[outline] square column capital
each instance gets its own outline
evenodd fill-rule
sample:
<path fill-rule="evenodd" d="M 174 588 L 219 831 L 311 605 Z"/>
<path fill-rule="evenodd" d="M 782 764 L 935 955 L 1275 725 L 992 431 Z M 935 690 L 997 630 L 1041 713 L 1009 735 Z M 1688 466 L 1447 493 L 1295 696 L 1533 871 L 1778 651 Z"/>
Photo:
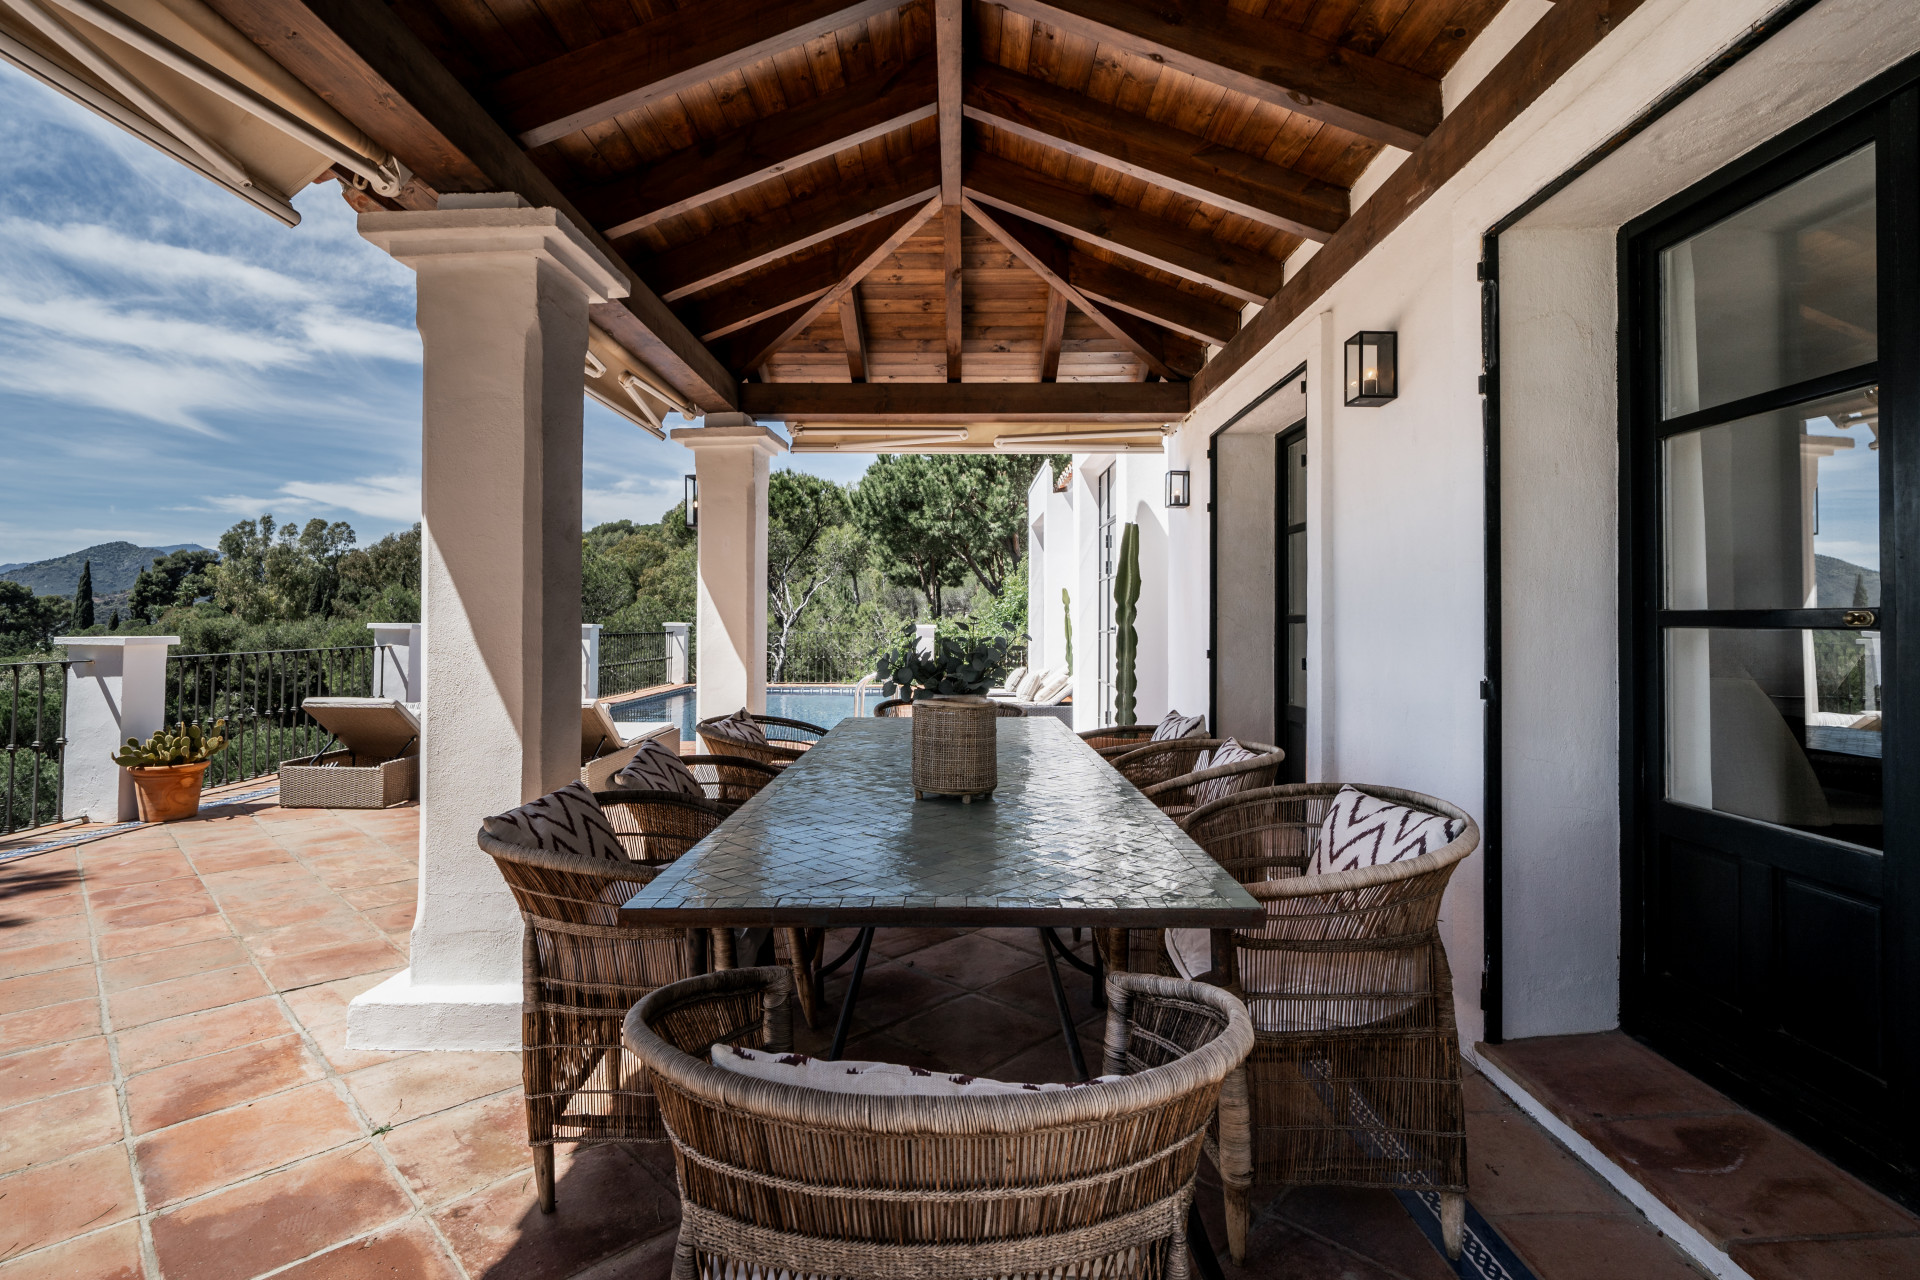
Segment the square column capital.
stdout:
<path fill-rule="evenodd" d="M 360 214 L 357 225 L 362 236 L 414 271 L 434 261 L 465 258 L 477 261 L 522 257 L 544 261 L 574 282 L 593 304 L 629 296 L 631 286 L 624 271 L 603 254 L 569 218 L 553 207 L 460 207 Z"/>
<path fill-rule="evenodd" d="M 788 444 L 777 432 L 756 423 L 744 425 L 716 425 L 674 428 L 669 435 L 673 441 L 697 452 L 701 450 L 753 450 L 772 456 L 788 451 Z"/>

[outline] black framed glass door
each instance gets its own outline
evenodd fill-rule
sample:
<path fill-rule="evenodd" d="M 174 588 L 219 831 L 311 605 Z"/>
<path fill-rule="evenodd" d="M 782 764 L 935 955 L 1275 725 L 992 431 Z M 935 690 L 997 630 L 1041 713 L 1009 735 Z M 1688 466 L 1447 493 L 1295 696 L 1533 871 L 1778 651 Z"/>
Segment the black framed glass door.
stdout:
<path fill-rule="evenodd" d="M 1623 232 L 1623 513 L 1627 664 L 1623 720 L 1625 875 L 1624 1019 L 1630 1029 L 1841 1159 L 1892 1185 L 1914 1185 L 1913 1007 L 1920 994 L 1914 946 L 1920 771 L 1915 662 L 1902 660 L 1897 638 L 1915 631 L 1913 591 L 1901 592 L 1899 561 L 1920 533 L 1920 441 L 1915 440 L 1916 202 L 1916 95 L 1907 88 L 1696 188 Z"/>
<path fill-rule="evenodd" d="M 1308 560 L 1306 423 L 1301 421 L 1276 439 L 1275 530 L 1278 612 L 1275 643 L 1278 670 L 1275 678 L 1277 743 L 1285 753 L 1276 781 L 1301 782 L 1306 780 L 1308 657 L 1307 567 Z"/>

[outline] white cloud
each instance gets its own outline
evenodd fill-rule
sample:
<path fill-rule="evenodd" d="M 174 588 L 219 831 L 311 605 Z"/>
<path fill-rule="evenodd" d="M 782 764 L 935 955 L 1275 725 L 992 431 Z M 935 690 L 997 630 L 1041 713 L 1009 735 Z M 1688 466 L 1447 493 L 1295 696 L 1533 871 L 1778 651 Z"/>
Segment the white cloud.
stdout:
<path fill-rule="evenodd" d="M 397 524 L 410 524 L 420 518 L 420 480 L 418 476 L 399 475 L 361 477 L 351 482 L 326 482 L 294 481 L 281 486 L 283 495 L 317 506 L 337 509 L 378 518 Z"/>
<path fill-rule="evenodd" d="M 136 279 L 173 285 L 202 284 L 223 286 L 262 298 L 290 301 L 312 298 L 314 287 L 280 272 L 225 255 L 127 235 L 112 227 L 80 223 L 41 223 L 18 217 L 0 219 L 0 238 L 19 246 L 31 245 L 49 257 L 106 270 L 119 280 Z"/>

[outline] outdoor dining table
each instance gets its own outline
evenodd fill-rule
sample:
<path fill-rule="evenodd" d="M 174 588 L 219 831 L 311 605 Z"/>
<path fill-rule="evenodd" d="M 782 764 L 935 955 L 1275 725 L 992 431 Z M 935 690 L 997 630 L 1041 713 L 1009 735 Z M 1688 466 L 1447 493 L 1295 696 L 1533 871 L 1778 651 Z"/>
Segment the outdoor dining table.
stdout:
<path fill-rule="evenodd" d="M 1122 775 L 1056 718 L 1036 717 L 997 720 L 997 787 L 990 800 L 915 799 L 910 774 L 912 719 L 846 718 L 623 906 L 623 922 L 659 926 L 857 928 L 857 940 L 826 972 L 855 957 L 829 1057 L 841 1056 L 875 927 L 1033 927 L 1039 929 L 1070 1058 L 1081 1079 L 1088 1074 L 1055 960 L 1058 955 L 1094 976 L 1097 1005 L 1102 981 L 1098 965 L 1082 962 L 1052 932 L 1056 927 L 1256 927 L 1265 919 L 1261 905 Z"/>

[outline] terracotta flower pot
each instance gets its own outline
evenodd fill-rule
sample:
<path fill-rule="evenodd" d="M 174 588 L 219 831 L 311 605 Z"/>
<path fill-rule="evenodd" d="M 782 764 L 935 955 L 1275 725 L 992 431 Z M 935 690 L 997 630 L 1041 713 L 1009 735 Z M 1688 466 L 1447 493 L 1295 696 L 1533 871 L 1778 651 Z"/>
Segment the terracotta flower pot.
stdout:
<path fill-rule="evenodd" d="M 990 701 L 982 697 L 923 695 L 913 700 L 911 772 L 916 799 L 931 795 L 959 796 L 965 802 L 989 796 L 997 785 L 997 717 Z"/>
<path fill-rule="evenodd" d="M 127 768 L 135 787 L 139 817 L 142 822 L 166 822 L 194 816 L 197 812 L 209 762 L 190 764 Z"/>

